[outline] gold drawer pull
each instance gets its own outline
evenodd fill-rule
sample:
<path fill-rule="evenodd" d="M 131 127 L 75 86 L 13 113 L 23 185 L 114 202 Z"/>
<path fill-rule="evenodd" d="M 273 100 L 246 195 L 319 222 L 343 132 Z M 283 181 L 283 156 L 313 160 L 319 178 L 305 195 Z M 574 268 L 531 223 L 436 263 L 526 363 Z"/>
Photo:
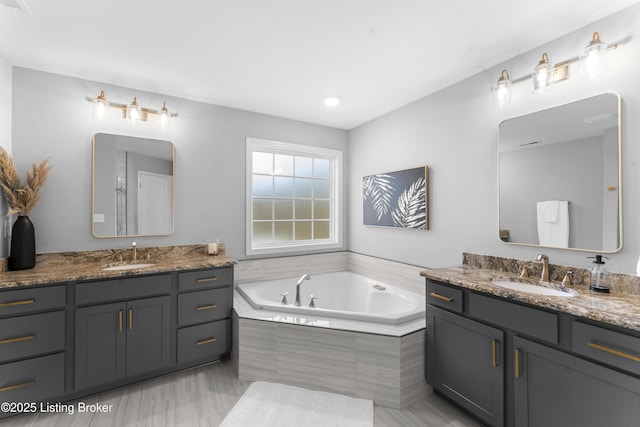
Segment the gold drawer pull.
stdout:
<path fill-rule="evenodd" d="M 497 343 L 495 339 L 492 339 L 492 349 L 491 347 L 492 353 L 492 366 L 493 368 L 497 367 Z"/>
<path fill-rule="evenodd" d="M 1 302 L 0 307 L 9 307 L 14 306 L 31 304 L 35 303 L 35 299 L 28 299 L 30 300 L 11 301 L 13 302 L 2 303 Z"/>
<path fill-rule="evenodd" d="M 8 391 L 17 389 L 33 385 L 34 383 L 34 381 L 29 381 L 27 382 L 10 386 L 8 386 L 0 388 L 0 392 Z"/>
<path fill-rule="evenodd" d="M 515 375 L 515 378 L 520 378 L 520 368 L 519 353 L 519 349 L 516 348 L 514 354 Z"/>
<path fill-rule="evenodd" d="M 119 332 L 122 332 L 123 330 L 123 310 L 119 310 L 119 320 L 118 318 L 119 326 Z"/>
<path fill-rule="evenodd" d="M 631 354 L 615 349 L 598 344 L 590 341 L 586 345 L 590 347 L 599 350 L 621 357 L 637 362 L 640 362 L 640 357 Z"/>
<path fill-rule="evenodd" d="M 217 305 L 213 304 L 211 305 L 201 306 L 197 306 L 196 309 L 198 311 L 206 310 L 211 309 L 217 308 Z"/>
<path fill-rule="evenodd" d="M 133 328 L 133 309 L 131 308 L 129 308 L 129 330 L 132 330 Z"/>
<path fill-rule="evenodd" d="M 453 302 L 454 300 L 453 298 L 442 296 L 435 292 L 433 292 L 429 295 L 437 299 L 447 302 Z"/>
<path fill-rule="evenodd" d="M 217 280 L 217 277 L 214 276 L 215 277 L 204 278 L 198 279 L 197 278 L 196 283 L 203 283 L 215 281 Z"/>
<path fill-rule="evenodd" d="M 206 339 L 198 341 L 195 342 L 196 346 L 199 346 L 205 344 L 212 343 L 216 342 L 216 338 L 209 338 L 211 339 Z"/>
<path fill-rule="evenodd" d="M 15 338 L 0 340 L 0 345 L 2 344 L 6 344 L 13 343 L 17 342 L 30 340 L 35 338 L 35 335 L 28 335 L 30 336 L 25 336 L 17 338 Z"/>

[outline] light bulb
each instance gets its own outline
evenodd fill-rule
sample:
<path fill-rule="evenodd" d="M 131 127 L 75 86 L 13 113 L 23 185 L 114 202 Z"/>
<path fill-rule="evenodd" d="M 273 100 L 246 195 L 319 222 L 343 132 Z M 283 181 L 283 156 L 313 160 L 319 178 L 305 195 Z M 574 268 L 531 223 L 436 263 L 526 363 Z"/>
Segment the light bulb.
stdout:
<path fill-rule="evenodd" d="M 162 130 L 166 130 L 170 128 L 171 122 L 171 115 L 166 107 L 166 101 L 163 105 L 163 108 L 159 111 L 158 116 L 158 125 Z"/>
<path fill-rule="evenodd" d="M 593 80 L 602 76 L 606 73 L 607 67 L 607 55 L 608 47 L 600 40 L 598 32 L 594 32 L 592 39 L 579 56 L 580 70 L 580 74 L 583 79 Z"/>
<path fill-rule="evenodd" d="M 534 72 L 532 76 L 533 86 L 533 94 L 544 94 L 552 89 L 552 74 L 553 70 L 546 53 L 543 53 L 542 57 L 538 64 L 534 69 Z"/>
<path fill-rule="evenodd" d="M 132 125 L 137 125 L 140 123 L 142 116 L 142 111 L 141 107 L 137 104 L 137 100 L 135 96 L 132 102 L 127 108 L 127 117 L 130 121 Z"/>
<path fill-rule="evenodd" d="M 94 118 L 99 121 L 102 121 L 108 119 L 109 109 L 109 103 L 106 98 L 104 91 L 101 90 L 100 95 L 93 100 L 94 108 Z"/>
<path fill-rule="evenodd" d="M 510 104 L 511 90 L 511 83 L 509 75 L 507 69 L 501 71 L 501 76 L 493 87 L 493 101 L 494 105 L 501 107 Z"/>

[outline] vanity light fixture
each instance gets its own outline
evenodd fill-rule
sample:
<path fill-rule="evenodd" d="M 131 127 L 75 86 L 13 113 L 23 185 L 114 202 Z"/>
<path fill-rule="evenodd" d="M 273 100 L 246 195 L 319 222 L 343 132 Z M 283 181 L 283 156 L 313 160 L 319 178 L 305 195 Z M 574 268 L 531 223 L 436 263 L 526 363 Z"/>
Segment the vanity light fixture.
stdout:
<path fill-rule="evenodd" d="M 169 112 L 165 102 L 160 110 L 153 110 L 140 106 L 137 101 L 137 97 L 134 97 L 132 102 L 129 105 L 111 102 L 108 101 L 103 90 L 100 93 L 96 98 L 87 98 L 94 104 L 94 118 L 101 121 L 108 118 L 110 108 L 115 108 L 122 111 L 122 117 L 130 121 L 133 125 L 137 125 L 144 121 L 148 121 L 149 114 L 158 116 L 157 121 L 157 125 L 163 130 L 169 129 L 172 118 L 177 116 L 177 114 Z"/>
<path fill-rule="evenodd" d="M 107 120 L 109 113 L 109 103 L 106 98 L 104 91 L 101 90 L 100 95 L 93 100 L 94 108 L 94 118 L 99 121 Z"/>
<path fill-rule="evenodd" d="M 507 70 L 503 69 L 500 77 L 496 83 L 493 88 L 493 97 L 494 105 L 500 106 L 509 105 L 511 98 L 511 82 L 509 74 Z"/>
<path fill-rule="evenodd" d="M 591 40 L 580 55 L 579 59 L 581 76 L 585 79 L 591 80 L 596 79 L 602 76 L 606 73 L 607 65 L 607 53 L 608 49 L 607 45 L 600 40 L 598 32 L 594 32 Z"/>
<path fill-rule="evenodd" d="M 551 90 L 554 84 L 569 78 L 569 65 L 579 62 L 581 76 L 586 79 L 595 79 L 602 76 L 606 72 L 607 66 L 607 52 L 618 47 L 617 43 L 608 45 L 600 40 L 599 32 L 594 32 L 592 38 L 580 55 L 552 65 L 549 60 L 549 55 L 545 52 L 535 67 L 533 73 L 516 79 L 510 79 L 508 71 L 503 69 L 497 83 L 492 88 L 494 105 L 501 107 L 510 103 L 512 85 L 531 79 L 533 84 L 533 94 L 544 94 Z"/>
<path fill-rule="evenodd" d="M 541 59 L 538 63 L 535 68 L 532 76 L 533 86 L 533 94 L 544 94 L 552 89 L 552 75 L 553 69 L 549 61 L 547 53 L 543 53 Z"/>
<path fill-rule="evenodd" d="M 132 125 L 136 125 L 140 124 L 142 113 L 142 108 L 138 105 L 136 96 L 134 97 L 132 103 L 128 105 L 126 110 L 127 118 L 131 123 Z"/>

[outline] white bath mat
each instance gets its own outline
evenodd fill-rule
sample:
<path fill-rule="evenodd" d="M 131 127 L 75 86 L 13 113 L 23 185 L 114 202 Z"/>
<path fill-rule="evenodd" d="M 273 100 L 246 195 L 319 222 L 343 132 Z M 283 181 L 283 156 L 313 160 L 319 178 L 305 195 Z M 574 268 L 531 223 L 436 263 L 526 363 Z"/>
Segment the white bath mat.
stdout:
<path fill-rule="evenodd" d="M 372 400 L 358 399 L 332 393 L 316 391 L 280 384 L 265 382 L 254 382 L 248 388 L 223 421 L 220 427 L 358 427 L 373 427 L 373 404 Z"/>

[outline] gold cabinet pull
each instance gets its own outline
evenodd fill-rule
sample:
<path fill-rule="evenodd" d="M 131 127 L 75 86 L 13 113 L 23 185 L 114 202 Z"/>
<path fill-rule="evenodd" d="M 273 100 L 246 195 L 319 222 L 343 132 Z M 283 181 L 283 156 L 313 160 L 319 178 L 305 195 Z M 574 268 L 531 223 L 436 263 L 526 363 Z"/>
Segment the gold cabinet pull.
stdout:
<path fill-rule="evenodd" d="M 196 341 L 196 346 L 199 346 L 205 344 L 212 343 L 216 342 L 216 338 L 209 338 L 211 339 L 207 339 Z"/>
<path fill-rule="evenodd" d="M 217 305 L 213 304 L 212 305 L 198 306 L 196 308 L 197 311 L 199 311 L 211 309 L 217 308 Z"/>
<path fill-rule="evenodd" d="M 196 280 L 196 283 L 203 283 L 215 281 L 217 280 L 217 277 L 213 276 L 215 277 L 201 278 Z"/>
<path fill-rule="evenodd" d="M 122 332 L 123 330 L 123 310 L 119 310 L 119 332 Z"/>
<path fill-rule="evenodd" d="M 133 321 L 132 308 L 129 308 L 129 330 L 132 330 L 133 328 Z"/>
<path fill-rule="evenodd" d="M 34 381 L 29 381 L 27 382 L 10 386 L 8 386 L 0 388 L 0 392 L 8 391 L 17 389 L 33 385 L 34 383 Z"/>
<path fill-rule="evenodd" d="M 443 296 L 435 292 L 433 292 L 429 295 L 437 299 L 447 302 L 452 302 L 455 300 L 452 298 Z"/>
<path fill-rule="evenodd" d="M 4 303 L 0 303 L 0 308 L 3 307 L 7 307 L 23 305 L 31 304 L 35 303 L 35 299 L 30 299 L 26 300 L 15 301 Z"/>
<path fill-rule="evenodd" d="M 520 368 L 519 353 L 519 349 L 516 348 L 514 351 L 514 357 L 515 373 L 515 378 L 520 378 Z"/>
<path fill-rule="evenodd" d="M 586 344 L 590 347 L 599 350 L 621 357 L 637 362 L 640 362 L 640 357 L 612 348 L 598 344 L 591 341 Z"/>
<path fill-rule="evenodd" d="M 34 339 L 35 337 L 35 335 L 28 335 L 30 336 L 25 336 L 17 338 L 15 338 L 0 340 L 0 345 L 2 344 L 6 344 L 24 341 Z"/>
<path fill-rule="evenodd" d="M 492 339 L 491 352 L 492 350 L 492 366 L 493 368 L 497 367 L 497 343 L 495 339 Z"/>

